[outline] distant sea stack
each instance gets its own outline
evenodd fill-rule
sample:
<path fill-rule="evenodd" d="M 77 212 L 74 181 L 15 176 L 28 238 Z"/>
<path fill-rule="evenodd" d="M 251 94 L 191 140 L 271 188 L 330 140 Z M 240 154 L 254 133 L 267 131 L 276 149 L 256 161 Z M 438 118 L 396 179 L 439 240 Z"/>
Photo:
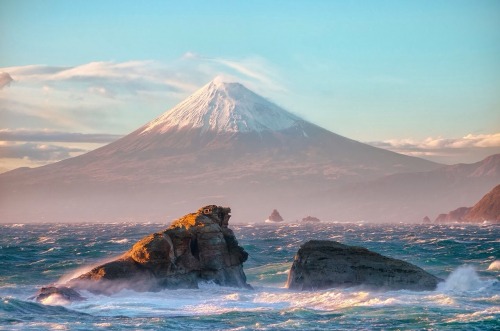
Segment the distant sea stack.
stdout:
<path fill-rule="evenodd" d="M 308 216 L 304 218 L 303 217 L 302 222 L 307 223 L 317 223 L 321 222 L 321 220 L 315 217 L 311 216 Z"/>
<path fill-rule="evenodd" d="M 95 293 L 111 294 L 126 288 L 138 291 L 157 291 L 162 289 L 191 288 L 198 288 L 198 281 L 212 281 L 222 286 L 252 288 L 246 282 L 246 277 L 243 271 L 242 263 L 247 260 L 248 255 L 238 243 L 232 230 L 228 228 L 228 223 L 231 209 L 209 204 L 196 212 L 186 215 L 173 222 L 167 230 L 148 235 L 135 244 L 130 250 L 115 260 L 101 265 L 82 275 L 69 281 L 60 292 L 73 294 L 67 288 L 88 290 Z M 52 287 L 47 287 L 45 292 L 39 293 L 37 299 L 43 298 L 49 294 L 58 291 Z"/>
<path fill-rule="evenodd" d="M 268 223 L 275 223 L 284 222 L 284 220 L 280 214 L 276 209 L 274 209 L 271 214 L 265 222 Z"/>
<path fill-rule="evenodd" d="M 500 185 L 498 185 L 489 192 L 478 202 L 472 207 L 461 207 L 446 214 L 441 214 L 436 218 L 435 222 L 441 223 L 448 222 L 473 222 L 471 223 L 488 221 L 498 223 L 500 223 Z"/>
<path fill-rule="evenodd" d="M 360 247 L 346 245 L 333 241 L 311 240 L 301 246 L 296 255 L 288 276 L 287 287 L 296 290 L 316 290 L 337 287 L 363 286 L 380 290 L 398 290 L 403 289 L 419 291 L 426 290 L 434 290 L 441 280 L 418 267 L 407 262 L 387 257 Z"/>

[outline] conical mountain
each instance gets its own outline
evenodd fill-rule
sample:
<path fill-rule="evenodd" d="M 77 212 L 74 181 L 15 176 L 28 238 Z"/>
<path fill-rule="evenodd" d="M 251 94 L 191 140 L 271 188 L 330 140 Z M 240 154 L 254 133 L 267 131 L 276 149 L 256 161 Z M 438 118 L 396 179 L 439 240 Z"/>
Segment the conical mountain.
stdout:
<path fill-rule="evenodd" d="M 200 129 L 204 132 L 232 133 L 245 132 L 278 131 L 292 127 L 300 118 L 288 112 L 249 90 L 239 83 L 225 83 L 218 81 L 212 81 L 189 97 L 171 110 L 149 123 L 140 130 L 141 134 L 161 134 L 171 130 L 181 130 Z"/>
<path fill-rule="evenodd" d="M 250 220 L 282 202 L 298 210 L 305 205 L 304 200 L 312 195 L 347 183 L 358 182 L 391 174 L 436 169 L 439 164 L 373 147 L 338 135 L 306 121 L 274 104 L 237 83 L 224 83 L 215 81 L 206 85 L 171 110 L 119 140 L 86 154 L 39 168 L 16 170 L 0 175 L 1 194 L 5 196 L 0 202 L 0 212 L 14 221 L 48 220 L 59 221 L 117 219 L 156 219 L 180 214 L 204 204 L 225 204 L 240 212 L 240 220 Z M 310 208 L 314 208 L 314 203 L 309 201 Z M 307 214 L 315 210 L 303 210 Z"/>
<path fill-rule="evenodd" d="M 285 161 L 293 161 L 295 170 L 300 165 L 308 168 L 320 166 L 323 172 L 329 173 L 337 179 L 354 176 L 377 177 L 381 175 L 412 171 L 422 171 L 436 168 L 437 164 L 432 162 L 391 152 L 377 148 L 340 136 L 306 121 L 274 104 L 238 83 L 225 83 L 214 81 L 206 85 L 169 111 L 125 137 L 88 155 L 101 158 L 114 156 L 160 160 L 174 156 L 178 158 L 182 155 L 198 161 L 206 166 L 210 164 L 224 165 L 232 172 L 242 170 L 234 167 L 234 163 L 243 158 L 245 167 L 252 163 L 259 168 L 263 166 L 269 171 L 282 169 Z M 160 164 L 158 171 L 165 168 Z M 230 160 L 232 165 L 227 167 Z M 360 178 L 351 178 L 356 181 Z"/>

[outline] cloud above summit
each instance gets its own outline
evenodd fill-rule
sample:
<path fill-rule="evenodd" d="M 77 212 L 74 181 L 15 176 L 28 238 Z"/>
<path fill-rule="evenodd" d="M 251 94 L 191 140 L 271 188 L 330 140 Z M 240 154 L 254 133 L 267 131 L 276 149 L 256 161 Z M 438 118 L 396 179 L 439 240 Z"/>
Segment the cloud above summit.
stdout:
<path fill-rule="evenodd" d="M 272 65 L 258 55 L 241 58 L 208 57 L 193 52 L 188 52 L 178 58 L 168 62 L 146 60 L 118 62 L 114 61 L 95 61 L 72 66 L 35 64 L 0 68 L 0 140 L 5 142 L 2 148 L 3 156 L 27 158 L 41 160 L 53 160 L 58 156 L 62 158 L 70 155 L 54 148 L 42 150 L 34 145 L 21 145 L 27 143 L 51 142 L 51 146 L 70 147 L 59 144 L 62 142 L 87 143 L 107 143 L 110 137 L 115 137 L 129 133 L 163 113 L 216 77 L 226 81 L 238 81 L 253 90 L 269 97 L 274 93 L 282 93 L 285 89 Z M 72 155 L 78 151 L 70 149 Z M 2 163 L 0 155 L 0 167 Z"/>
<path fill-rule="evenodd" d="M 156 117 L 217 76 L 233 81 L 238 81 L 257 91 L 283 91 L 284 89 L 271 65 L 257 56 L 238 59 L 214 58 L 206 57 L 189 52 L 175 60 L 167 63 L 158 61 L 130 61 L 124 62 L 102 61 L 91 62 L 73 66 L 51 66 L 38 64 L 22 66 L 0 68 L 0 88 L 3 88 L 0 97 L 0 113 L 4 128 L 15 129 L 19 127 L 18 123 L 23 122 L 23 128 L 43 128 L 67 131 L 107 131 L 125 133 Z M 61 122 L 63 118 L 68 119 L 64 127 L 53 125 Z M 17 83 L 5 89 L 13 80 Z M 38 119 L 31 123 L 27 118 Z"/>

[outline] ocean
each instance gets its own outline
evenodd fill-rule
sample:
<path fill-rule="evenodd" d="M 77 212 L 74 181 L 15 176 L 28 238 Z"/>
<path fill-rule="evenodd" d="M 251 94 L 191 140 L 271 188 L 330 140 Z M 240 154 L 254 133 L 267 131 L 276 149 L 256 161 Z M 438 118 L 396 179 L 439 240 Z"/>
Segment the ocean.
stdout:
<path fill-rule="evenodd" d="M 0 224 L 0 330 L 468 330 L 500 330 L 500 226 L 491 224 L 473 225 L 454 224 L 446 225 L 415 225 L 397 224 L 375 225 L 363 223 L 265 224 L 230 225 L 240 243 L 250 255 L 243 268 L 254 290 L 224 287 L 202 282 L 199 289 L 166 290 L 152 293 L 139 293 L 132 291 L 122 291 L 111 296 L 95 295 L 83 291 L 86 301 L 70 303 L 49 299 L 42 304 L 30 299 L 41 286 L 62 282 L 103 261 L 121 254 L 145 235 L 167 228 L 168 224 L 115 223 L 107 224 Z M 435 291 L 415 292 L 405 290 L 384 292 L 355 288 L 300 292 L 288 290 L 284 287 L 293 258 L 301 244 L 310 239 L 326 239 L 365 247 L 376 252 L 413 263 L 444 280 Z"/>

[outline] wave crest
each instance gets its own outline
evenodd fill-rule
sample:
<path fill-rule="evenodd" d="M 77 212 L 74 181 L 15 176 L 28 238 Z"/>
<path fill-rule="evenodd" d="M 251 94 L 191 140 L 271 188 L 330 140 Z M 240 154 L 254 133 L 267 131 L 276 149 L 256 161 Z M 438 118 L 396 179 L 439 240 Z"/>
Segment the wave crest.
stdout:
<path fill-rule="evenodd" d="M 458 292 L 477 291 L 488 286 L 492 282 L 481 280 L 476 270 L 473 266 L 465 265 L 458 268 L 452 272 L 444 282 L 438 285 L 438 291 L 449 292 Z"/>

